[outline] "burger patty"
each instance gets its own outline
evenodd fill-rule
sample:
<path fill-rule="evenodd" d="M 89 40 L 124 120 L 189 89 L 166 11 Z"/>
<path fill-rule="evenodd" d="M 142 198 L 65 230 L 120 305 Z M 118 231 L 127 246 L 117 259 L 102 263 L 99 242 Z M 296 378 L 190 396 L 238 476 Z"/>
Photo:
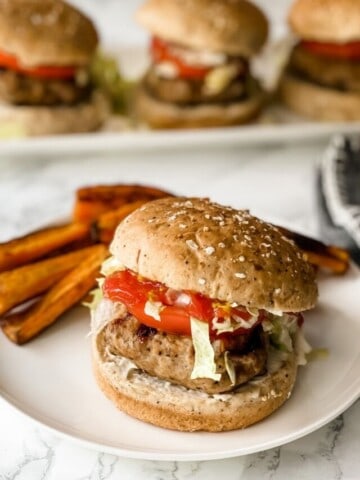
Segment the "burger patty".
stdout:
<path fill-rule="evenodd" d="M 0 68 L 0 99 L 8 103 L 19 105 L 42 105 L 49 106 L 63 104 L 70 105 L 78 103 L 85 100 L 89 97 L 92 87 L 88 84 L 84 86 L 77 85 L 75 80 L 45 79 L 28 76 L 8 69 Z"/>
<path fill-rule="evenodd" d="M 215 103 L 233 101 L 237 100 L 245 96 L 246 92 L 246 81 L 245 77 L 236 78 L 223 90 L 216 94 L 207 93 L 204 87 L 204 83 L 202 79 L 164 78 L 158 75 L 154 67 L 151 67 L 144 78 L 144 84 L 152 95 L 162 101 L 182 105 L 187 105 L 203 103 Z"/>
<path fill-rule="evenodd" d="M 360 92 L 360 61 L 354 61 L 338 59 L 331 59 L 314 54 L 310 52 L 300 45 L 296 45 L 292 52 L 289 63 L 289 67 L 291 71 L 307 79 L 323 86 L 341 90 L 348 90 Z"/>
<path fill-rule="evenodd" d="M 193 368 L 195 356 L 193 344 L 190 337 L 164 333 L 143 325 L 133 316 L 129 314 L 125 318 L 112 321 L 104 329 L 104 339 L 111 353 L 115 355 L 120 355 L 131 360 L 141 369 L 151 375 L 188 388 L 201 390 L 209 394 L 216 394 L 230 391 L 250 380 L 255 376 L 265 372 L 267 355 L 266 339 L 261 327 L 257 328 L 249 334 L 230 337 L 226 340 L 218 339 L 212 342 L 215 354 L 216 372 L 222 374 L 219 382 L 206 378 L 190 379 Z M 236 375 L 235 384 L 232 384 L 226 369 L 224 357 L 225 351 L 229 352 L 229 358 L 234 367 Z"/>

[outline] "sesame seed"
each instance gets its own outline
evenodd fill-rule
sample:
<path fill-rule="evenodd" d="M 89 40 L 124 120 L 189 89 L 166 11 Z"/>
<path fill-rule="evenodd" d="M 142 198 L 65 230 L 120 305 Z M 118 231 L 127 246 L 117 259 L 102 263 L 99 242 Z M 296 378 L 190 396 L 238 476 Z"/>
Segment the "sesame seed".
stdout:
<path fill-rule="evenodd" d="M 242 279 L 246 278 L 246 275 L 243 273 L 238 272 L 234 274 L 236 278 Z"/>
<path fill-rule="evenodd" d="M 198 282 L 200 285 L 205 285 L 206 281 L 204 278 L 200 278 L 199 277 Z"/>
<path fill-rule="evenodd" d="M 209 214 L 205 214 L 205 217 L 206 219 L 210 219 L 210 215 Z"/>
<path fill-rule="evenodd" d="M 211 246 L 207 246 L 209 247 L 204 248 L 204 252 L 208 255 L 212 255 L 215 251 L 215 248 Z"/>
<path fill-rule="evenodd" d="M 237 242 L 238 240 L 238 235 L 233 235 L 233 240 Z"/>
<path fill-rule="evenodd" d="M 193 204 L 190 200 L 187 200 L 184 204 L 184 205 L 186 208 L 190 208 L 194 205 Z"/>
<path fill-rule="evenodd" d="M 242 254 L 240 257 L 239 255 L 239 260 L 240 262 L 244 262 L 245 260 L 245 258 Z"/>
<path fill-rule="evenodd" d="M 179 224 L 179 228 L 183 229 L 187 228 L 187 225 L 183 224 Z"/>
<path fill-rule="evenodd" d="M 194 241 L 190 239 L 189 239 L 185 241 L 187 242 L 186 243 L 189 248 L 193 250 L 197 250 L 198 248 L 198 246 L 195 241 Z"/>
<path fill-rule="evenodd" d="M 224 221 L 220 221 L 219 224 L 219 226 L 224 226 L 225 224 L 225 222 Z"/>
<path fill-rule="evenodd" d="M 244 235 L 244 238 L 249 241 L 251 241 L 251 237 L 248 235 Z"/>
<path fill-rule="evenodd" d="M 205 226 L 204 225 L 203 230 L 204 232 L 208 232 L 209 231 L 209 227 Z"/>
<path fill-rule="evenodd" d="M 276 288 L 274 291 L 275 294 L 277 295 L 281 293 L 281 288 Z"/>
<path fill-rule="evenodd" d="M 219 242 L 218 245 L 220 248 L 225 248 L 225 243 L 221 242 Z"/>

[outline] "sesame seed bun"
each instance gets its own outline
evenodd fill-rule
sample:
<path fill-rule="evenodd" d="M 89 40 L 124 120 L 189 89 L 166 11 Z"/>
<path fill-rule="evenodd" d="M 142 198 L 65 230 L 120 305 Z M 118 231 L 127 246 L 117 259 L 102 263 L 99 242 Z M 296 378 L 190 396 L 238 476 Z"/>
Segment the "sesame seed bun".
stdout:
<path fill-rule="evenodd" d="M 204 199 L 167 198 L 148 203 L 127 217 L 118 227 L 110 248 L 112 254 L 126 267 L 149 279 L 163 283 L 169 287 L 178 290 L 193 290 L 212 298 L 227 302 L 234 302 L 248 307 L 291 312 L 303 311 L 314 306 L 317 296 L 314 269 L 304 260 L 300 251 L 274 227 L 252 216 L 246 211 L 241 211 L 219 205 Z"/>
<path fill-rule="evenodd" d="M 289 24 L 294 32 L 304 39 L 328 42 L 343 43 L 360 40 L 360 0 L 296 0 L 290 11 L 289 18 Z"/>
<path fill-rule="evenodd" d="M 134 111 L 139 119 L 155 129 L 170 128 L 194 128 L 223 126 L 243 124 L 249 122 L 259 114 L 265 100 L 265 94 L 259 89 L 255 91 L 246 99 L 232 102 L 215 104 L 206 103 L 188 106 L 180 105 L 159 100 L 149 93 L 144 85 L 140 84 L 136 92 L 134 102 Z"/>
<path fill-rule="evenodd" d="M 64 65 L 75 66 L 88 64 L 97 46 L 98 38 L 94 25 L 89 19 L 75 8 L 60 0 L 0 0 L 0 50 L 15 55 L 24 66 L 37 66 L 41 65 L 58 66 Z"/>
<path fill-rule="evenodd" d="M 108 100 L 101 91 L 94 91 L 92 95 L 88 101 L 72 105 L 48 106 L 26 106 L 6 104 L 0 104 L 0 129 L 8 126 L 17 132 L 22 136 L 31 136 L 50 135 L 70 133 L 82 133 L 97 130 L 104 122 L 108 117 L 110 113 L 110 106 Z"/>
<path fill-rule="evenodd" d="M 285 73 L 280 82 L 279 89 L 279 93 L 282 100 L 289 108 L 300 114 L 317 120 L 326 121 L 360 121 L 360 93 L 353 91 L 341 91 L 330 88 L 324 87 L 312 82 L 304 80 L 295 75 L 289 73 Z"/>
<path fill-rule="evenodd" d="M 263 376 L 228 394 L 209 395 L 203 392 L 188 389 L 151 376 L 138 369 L 128 371 L 126 367 L 128 361 L 122 357 L 114 358 L 108 354 L 102 332 L 93 337 L 92 355 L 94 372 L 97 383 L 106 396 L 121 410 L 134 417 L 161 427 L 183 431 L 194 431 L 201 430 L 215 432 L 244 428 L 261 420 L 268 416 L 277 409 L 289 398 L 295 382 L 297 370 L 296 357 L 295 353 L 290 354 L 287 360 L 276 370 Z"/>
<path fill-rule="evenodd" d="M 139 23 L 156 35 L 170 41 L 175 42 L 196 49 L 201 49 L 248 57 L 258 52 L 265 42 L 268 34 L 268 23 L 266 18 L 259 8 L 246 0 L 147 0 L 139 9 L 136 16 Z"/>

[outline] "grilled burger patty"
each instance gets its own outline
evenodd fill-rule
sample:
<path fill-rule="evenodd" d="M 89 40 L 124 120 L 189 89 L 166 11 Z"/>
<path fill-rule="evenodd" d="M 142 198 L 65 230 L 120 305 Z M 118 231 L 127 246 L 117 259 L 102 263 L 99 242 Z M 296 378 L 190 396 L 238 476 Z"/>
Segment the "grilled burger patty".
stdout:
<path fill-rule="evenodd" d="M 204 81 L 201 79 L 165 78 L 158 75 L 154 67 L 151 67 L 144 78 L 144 84 L 152 95 L 162 101 L 182 105 L 187 105 L 203 103 L 215 103 L 233 101 L 238 100 L 246 95 L 246 77 L 236 78 L 225 88 L 217 94 L 208 94 L 204 88 Z"/>
<path fill-rule="evenodd" d="M 175 384 L 182 385 L 190 389 L 198 389 L 210 394 L 215 394 L 230 391 L 248 381 L 255 376 L 264 373 L 266 368 L 267 349 L 265 336 L 260 327 L 254 329 L 254 331 L 244 335 L 239 335 L 225 339 L 217 339 L 212 343 L 215 354 L 215 361 L 218 373 L 222 373 L 221 380 L 217 382 L 207 378 L 190 379 L 194 363 L 194 348 L 190 337 L 164 333 L 143 325 L 133 316 L 129 314 L 125 318 L 112 321 L 104 329 L 104 338 L 110 352 L 115 355 L 121 355 L 131 360 L 141 369 L 153 376 L 161 378 Z M 229 351 L 229 358 L 233 365 L 236 373 L 235 385 L 232 384 L 225 367 L 224 355 L 225 351 Z"/>
<path fill-rule="evenodd" d="M 91 90 L 91 86 L 87 84 L 83 86 L 78 85 L 75 80 L 45 79 L 29 76 L 4 68 L 0 68 L 0 100 L 8 103 L 20 105 L 43 105 L 48 106 L 65 104 L 70 105 L 78 103 L 85 100 L 89 97 Z"/>
<path fill-rule="evenodd" d="M 300 45 L 296 45 L 293 50 L 289 62 L 289 68 L 291 72 L 323 86 L 341 90 L 348 90 L 360 92 L 360 61 L 353 61 L 331 58 L 331 59 L 314 54 L 309 51 Z"/>

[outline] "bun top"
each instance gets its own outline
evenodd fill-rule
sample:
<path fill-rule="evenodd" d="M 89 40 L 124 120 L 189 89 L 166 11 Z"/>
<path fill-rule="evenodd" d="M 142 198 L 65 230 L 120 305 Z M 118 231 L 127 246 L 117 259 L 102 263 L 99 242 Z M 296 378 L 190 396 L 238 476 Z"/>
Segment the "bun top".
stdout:
<path fill-rule="evenodd" d="M 145 4 L 139 9 L 136 16 L 138 21 L 154 34 L 167 40 L 196 49 L 200 49 L 208 51 L 221 52 L 231 55 L 240 55 L 246 57 L 253 55 L 260 50 L 266 40 L 268 32 L 268 23 L 266 18 L 259 8 L 246 0 L 147 0 Z"/>
<path fill-rule="evenodd" d="M 342 43 L 360 40 L 360 0 L 296 0 L 290 11 L 289 18 L 290 25 L 294 32 L 304 39 L 327 42 Z"/>
<path fill-rule="evenodd" d="M 213 203 L 206 199 L 178 197 L 161 199 L 148 203 L 127 217 L 118 227 L 110 248 L 111 253 L 126 267 L 153 281 L 158 281 L 177 290 L 190 290 L 199 292 L 211 298 L 254 308 L 292 312 L 305 310 L 314 306 L 317 296 L 314 268 L 304 260 L 301 252 L 274 227 L 251 215 L 247 211 L 239 210 Z"/>
<path fill-rule="evenodd" d="M 96 48 L 98 41 L 97 33 L 93 24 L 89 19 L 76 9 L 61 0 L 0 0 L 0 50 L 15 55 L 24 66 L 75 66 L 88 64 Z"/>

